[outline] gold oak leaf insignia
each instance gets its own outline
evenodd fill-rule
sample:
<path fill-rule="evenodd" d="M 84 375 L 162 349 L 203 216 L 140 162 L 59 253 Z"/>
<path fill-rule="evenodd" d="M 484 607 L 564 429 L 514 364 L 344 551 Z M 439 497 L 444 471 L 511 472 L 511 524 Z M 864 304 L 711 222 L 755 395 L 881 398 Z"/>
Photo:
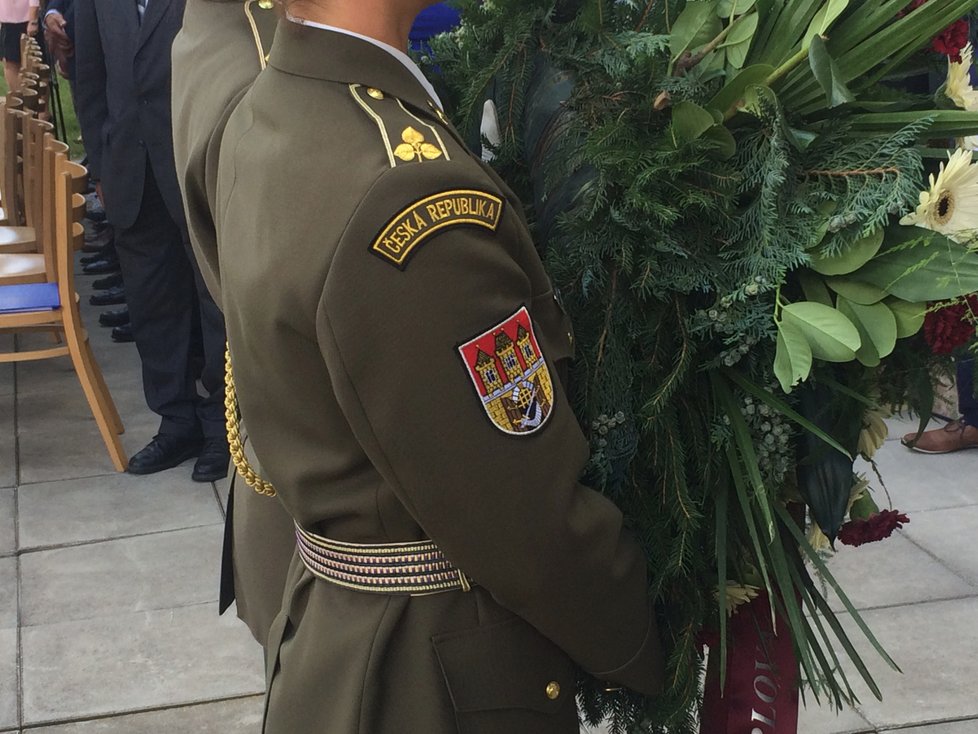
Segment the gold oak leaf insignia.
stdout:
<path fill-rule="evenodd" d="M 426 142 L 423 134 L 409 126 L 402 133 L 403 143 L 394 150 L 394 154 L 403 161 L 414 161 L 433 160 L 442 156 L 442 150 Z"/>

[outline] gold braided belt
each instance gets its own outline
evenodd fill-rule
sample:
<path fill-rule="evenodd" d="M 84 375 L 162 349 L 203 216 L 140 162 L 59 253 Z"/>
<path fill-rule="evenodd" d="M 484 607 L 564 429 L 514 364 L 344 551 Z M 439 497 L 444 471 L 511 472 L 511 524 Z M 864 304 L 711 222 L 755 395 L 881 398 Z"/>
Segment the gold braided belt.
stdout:
<path fill-rule="evenodd" d="M 447 560 L 435 544 L 428 540 L 405 543 L 379 544 L 353 544 L 328 539 L 310 532 L 296 525 L 296 537 L 299 556 L 308 570 L 315 576 L 328 582 L 354 590 L 378 593 L 406 594 L 417 596 L 450 591 L 471 591 L 471 585 L 466 575 Z"/>

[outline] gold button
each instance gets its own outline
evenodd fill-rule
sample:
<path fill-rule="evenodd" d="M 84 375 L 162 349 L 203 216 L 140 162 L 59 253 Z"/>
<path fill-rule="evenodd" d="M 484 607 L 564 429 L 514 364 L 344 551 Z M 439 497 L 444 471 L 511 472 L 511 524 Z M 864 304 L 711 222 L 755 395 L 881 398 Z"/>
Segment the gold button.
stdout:
<path fill-rule="evenodd" d="M 555 700 L 559 697 L 560 693 L 560 685 L 555 681 L 551 681 L 546 687 L 546 693 L 547 697 L 551 700 Z"/>
<path fill-rule="evenodd" d="M 384 100 L 384 93 L 378 89 L 374 88 L 367 88 L 367 94 L 374 99 L 379 100 Z"/>
<path fill-rule="evenodd" d="M 266 10 L 274 8 L 274 0 L 258 0 L 259 7 Z"/>

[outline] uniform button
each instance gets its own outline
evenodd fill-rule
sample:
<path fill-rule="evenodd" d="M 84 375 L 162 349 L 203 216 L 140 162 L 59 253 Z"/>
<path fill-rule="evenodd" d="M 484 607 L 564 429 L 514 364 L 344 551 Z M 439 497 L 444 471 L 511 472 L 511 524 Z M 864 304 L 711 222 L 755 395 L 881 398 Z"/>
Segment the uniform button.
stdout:
<path fill-rule="evenodd" d="M 274 0 L 258 0 L 259 7 L 266 10 L 274 8 Z"/>
<path fill-rule="evenodd" d="M 560 685 L 556 681 L 552 681 L 546 685 L 546 693 L 547 697 L 551 700 L 555 700 L 559 697 L 560 693 Z"/>
<path fill-rule="evenodd" d="M 369 88 L 366 90 L 368 95 L 374 99 L 379 100 L 384 100 L 384 94 L 381 90 L 374 88 Z"/>

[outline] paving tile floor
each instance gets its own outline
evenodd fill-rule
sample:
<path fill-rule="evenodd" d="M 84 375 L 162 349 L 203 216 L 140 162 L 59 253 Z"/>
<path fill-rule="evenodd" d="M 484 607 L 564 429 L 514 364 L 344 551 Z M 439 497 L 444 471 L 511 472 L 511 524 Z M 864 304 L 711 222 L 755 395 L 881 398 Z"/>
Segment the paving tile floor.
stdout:
<path fill-rule="evenodd" d="M 217 617 L 216 608 L 218 567 L 227 483 L 200 484 L 190 481 L 190 464 L 150 477 L 115 474 L 68 361 L 51 362 L 0 366 L 0 732 L 15 734 L 158 734 L 178 732 L 259 734 L 262 709 L 262 655 L 245 628 L 233 616 Z M 912 423 L 891 418 L 892 435 L 877 458 L 895 506 L 911 514 L 911 524 L 889 542 L 854 549 L 843 547 L 829 565 L 857 607 L 904 671 L 901 675 L 887 669 L 862 639 L 856 643 L 886 694 L 882 704 L 859 685 L 860 706 L 838 713 L 820 707 L 802 710 L 801 734 L 873 734 L 892 730 L 912 734 L 978 734 L 978 499 L 978 452 L 939 457 L 911 454 L 896 440 Z M 157 422 L 143 404 L 135 346 L 113 344 L 82 297 L 94 347 L 127 428 L 123 443 L 131 453 L 151 439 Z M 842 602 L 830 595 L 833 608 L 842 611 Z M 10 345 L 9 337 L 0 337 L 0 349 Z"/>

